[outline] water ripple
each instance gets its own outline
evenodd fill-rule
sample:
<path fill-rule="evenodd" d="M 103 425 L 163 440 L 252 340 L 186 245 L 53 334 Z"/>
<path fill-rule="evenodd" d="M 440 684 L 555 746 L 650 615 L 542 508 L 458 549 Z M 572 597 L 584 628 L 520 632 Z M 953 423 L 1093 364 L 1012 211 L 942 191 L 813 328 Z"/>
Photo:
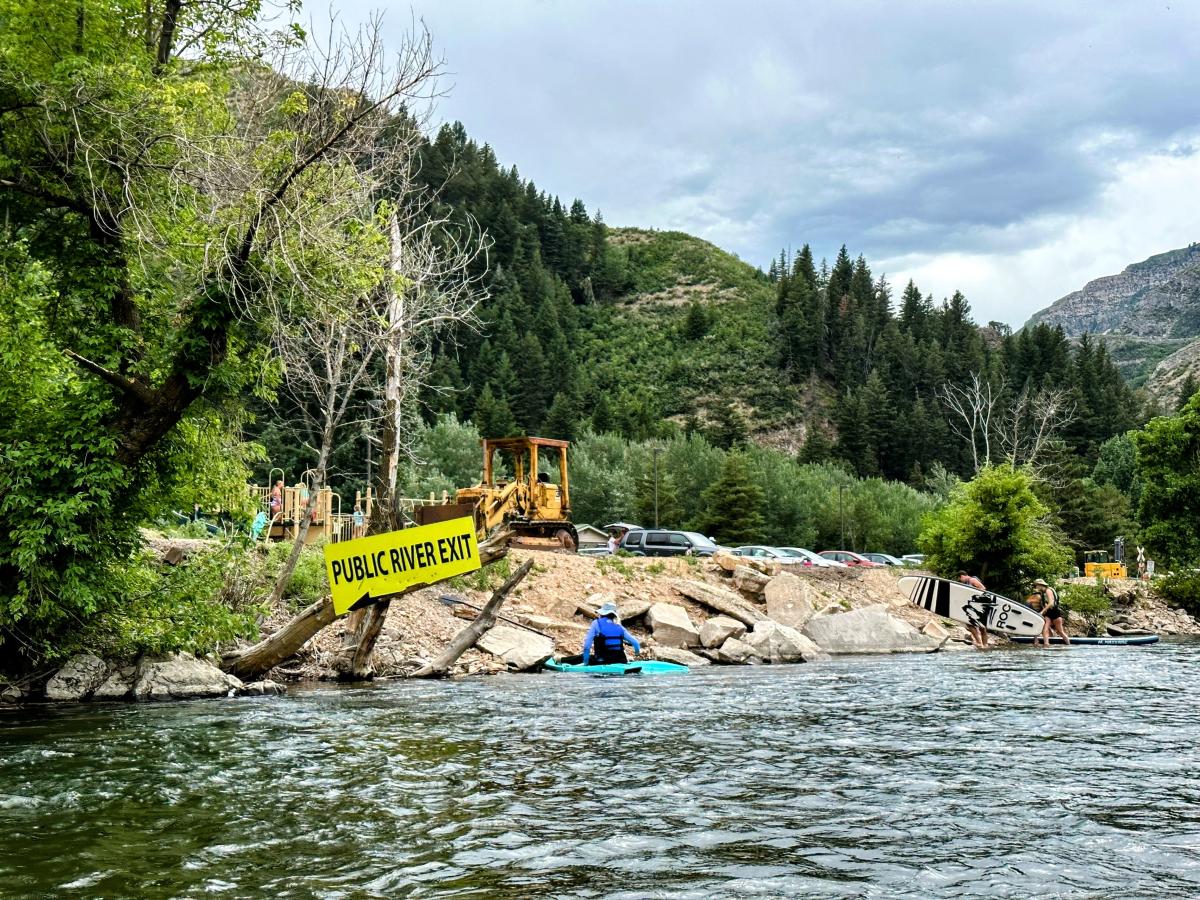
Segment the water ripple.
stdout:
<path fill-rule="evenodd" d="M 794 668 L 700 670 L 682 679 L 601 680 L 552 675 L 295 691 L 289 698 L 31 710 L 0 714 L 0 894 L 187 896 L 206 894 L 348 897 L 760 897 L 1195 896 L 1200 894 L 1200 787 L 1195 748 L 1200 741 L 1200 643 L 1177 642 L 1151 648 L 938 655 L 838 661 Z"/>

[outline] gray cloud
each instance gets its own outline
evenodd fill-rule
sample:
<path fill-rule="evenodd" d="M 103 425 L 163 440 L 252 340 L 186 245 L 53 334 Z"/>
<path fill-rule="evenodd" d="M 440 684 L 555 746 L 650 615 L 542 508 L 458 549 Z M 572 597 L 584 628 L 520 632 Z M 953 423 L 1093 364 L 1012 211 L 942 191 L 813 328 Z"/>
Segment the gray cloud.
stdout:
<path fill-rule="evenodd" d="M 416 0 L 413 11 L 428 24 L 452 71 L 439 117 L 462 120 L 470 133 L 547 190 L 603 210 L 609 223 L 686 229 L 763 265 L 783 247 L 810 242 L 818 255 L 832 255 L 842 243 L 873 261 L 928 261 L 944 254 L 1004 255 L 1033 250 L 1074 218 L 1092 214 L 1123 165 L 1163 152 L 1191 153 L 1190 134 L 1200 121 L 1200 57 L 1193 52 L 1200 6 L 1089 3 L 857 2 L 811 8 L 781 1 L 736 6 L 719 2 L 486 2 L 482 0 Z M 339 6 L 348 23 L 364 18 L 370 4 L 349 1 Z M 397 39 L 409 22 L 407 13 L 386 20 Z M 1055 299 L 1051 292 L 1024 300 L 1032 308 Z M 1097 274 L 1080 261 L 1079 282 Z M 944 294 L 957 285 L 929 285 Z"/>

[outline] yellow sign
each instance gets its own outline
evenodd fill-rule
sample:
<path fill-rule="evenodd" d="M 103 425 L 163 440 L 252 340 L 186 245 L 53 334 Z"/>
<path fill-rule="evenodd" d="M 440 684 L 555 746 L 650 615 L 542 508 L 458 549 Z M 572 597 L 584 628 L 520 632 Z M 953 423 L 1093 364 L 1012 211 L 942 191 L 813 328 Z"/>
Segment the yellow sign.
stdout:
<path fill-rule="evenodd" d="M 477 570 L 481 567 L 473 519 L 469 516 L 423 526 L 326 545 L 324 554 L 335 613 L 340 615 L 417 585 L 431 584 L 461 574 Z"/>

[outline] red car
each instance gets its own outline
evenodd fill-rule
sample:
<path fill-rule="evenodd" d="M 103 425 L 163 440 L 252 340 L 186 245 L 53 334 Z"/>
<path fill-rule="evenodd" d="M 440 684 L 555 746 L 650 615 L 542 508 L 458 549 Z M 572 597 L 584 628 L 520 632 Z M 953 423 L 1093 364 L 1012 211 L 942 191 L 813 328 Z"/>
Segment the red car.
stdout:
<path fill-rule="evenodd" d="M 874 562 L 859 554 L 848 551 L 842 551 L 826 550 L 817 554 L 824 558 L 842 563 L 848 566 L 867 568 L 883 567 L 883 564 Z"/>

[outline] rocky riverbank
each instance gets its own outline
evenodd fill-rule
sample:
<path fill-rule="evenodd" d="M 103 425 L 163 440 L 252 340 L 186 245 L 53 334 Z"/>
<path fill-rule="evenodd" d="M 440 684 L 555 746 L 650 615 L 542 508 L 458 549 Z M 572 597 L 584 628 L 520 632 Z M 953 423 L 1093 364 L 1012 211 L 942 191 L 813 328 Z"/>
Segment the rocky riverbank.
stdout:
<path fill-rule="evenodd" d="M 576 654 L 600 604 L 615 601 L 628 628 L 641 640 L 645 657 L 696 666 L 811 662 L 834 655 L 965 650 L 970 645 L 965 627 L 910 605 L 895 586 L 902 573 L 890 569 L 852 570 L 809 569 L 793 572 L 739 558 L 691 559 L 600 558 L 514 549 L 509 564 L 467 579 L 408 595 L 391 607 L 372 661 L 377 677 L 403 677 L 436 656 L 477 612 L 507 570 L 532 557 L 534 567 L 501 610 L 501 620 L 456 662 L 452 675 L 478 675 L 537 670 L 548 657 Z M 181 654 L 115 662 L 84 654 L 73 658 L 57 670 L 0 691 L 2 701 L 151 700 L 280 693 L 285 682 L 337 679 L 345 632 L 344 619 L 325 629 L 263 681 L 247 685 L 207 661 Z M 1183 611 L 1169 608 L 1140 582 L 1112 580 L 1107 585 L 1114 609 L 1105 624 L 1109 633 L 1200 634 L 1200 623 Z M 283 625 L 295 612 L 282 604 L 263 625 L 264 635 Z M 1081 619 L 1070 624 L 1073 632 L 1083 634 L 1089 625 Z"/>

